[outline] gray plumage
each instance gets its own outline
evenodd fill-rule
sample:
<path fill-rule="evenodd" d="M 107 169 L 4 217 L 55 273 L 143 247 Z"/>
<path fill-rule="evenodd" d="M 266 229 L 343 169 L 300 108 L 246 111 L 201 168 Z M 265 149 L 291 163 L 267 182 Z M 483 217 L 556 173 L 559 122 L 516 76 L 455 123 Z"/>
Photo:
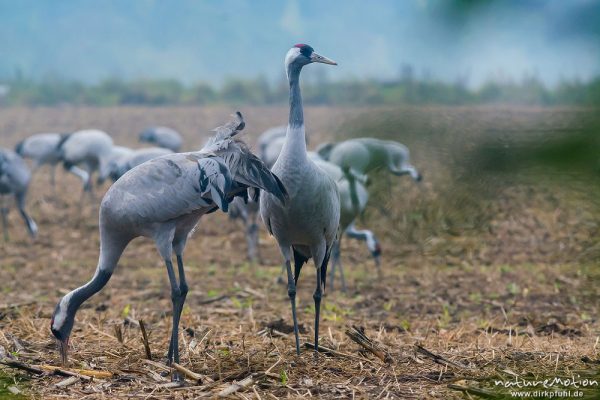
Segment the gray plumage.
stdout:
<path fill-rule="evenodd" d="M 281 152 L 272 170 L 282 181 L 288 191 L 289 200 L 285 205 L 269 193 L 260 193 L 260 210 L 261 216 L 268 230 L 276 239 L 285 261 L 288 278 L 288 294 L 291 303 L 297 354 L 299 354 L 299 338 L 295 304 L 296 285 L 303 264 L 312 258 L 317 272 L 316 287 L 313 297 L 315 301 L 315 351 L 318 351 L 320 308 L 322 294 L 330 252 L 338 231 L 340 207 L 336 183 L 307 157 L 303 109 L 299 81 L 300 72 L 303 66 L 313 62 L 336 63 L 315 53 L 309 45 L 298 45 L 288 51 L 285 61 L 286 71 L 290 86 L 290 112 L 285 142 Z M 292 253 L 295 261 L 295 273 L 291 269 Z"/>
<path fill-rule="evenodd" d="M 113 147 L 113 140 L 108 134 L 102 131 L 90 129 L 92 130 L 83 130 L 75 132 L 63 138 L 59 144 L 61 159 L 65 168 L 82 180 L 84 191 L 92 191 L 92 182 L 91 178 L 93 173 L 98 170 L 104 170 L 110 161 Z"/>
<path fill-rule="evenodd" d="M 134 150 L 127 147 L 121 146 L 113 146 L 110 153 L 108 157 L 108 161 L 103 164 L 98 173 L 97 183 L 100 185 L 109 177 L 113 178 L 112 177 L 119 169 L 120 165 L 122 165 L 123 160 L 127 158 L 133 154 Z"/>
<path fill-rule="evenodd" d="M 261 134 L 257 142 L 260 157 L 270 169 L 274 165 L 281 151 L 285 142 L 287 127 L 285 126 L 281 126 L 277 127 L 271 128 Z M 309 144 L 308 135 L 305 136 L 307 146 Z"/>
<path fill-rule="evenodd" d="M 262 133 L 257 140 L 258 154 L 264 162 L 264 151 L 272 141 L 281 138 L 285 138 L 287 130 L 287 126 L 283 125 L 284 126 L 278 126 L 270 128 Z"/>
<path fill-rule="evenodd" d="M 13 151 L 8 149 L 0 148 L 0 195 L 1 199 L 0 210 L 3 225 L 4 239 L 8 242 L 8 231 L 7 220 L 8 208 L 6 205 L 6 195 L 14 195 L 17 207 L 25 223 L 31 237 L 36 237 L 38 230 L 37 225 L 25 210 L 26 197 L 31 177 L 29 168 L 23 159 Z"/>
<path fill-rule="evenodd" d="M 410 163 L 410 153 L 408 148 L 400 143 L 392 141 L 388 141 L 372 138 L 356 138 L 333 144 L 324 144 L 319 147 L 318 152 L 324 159 L 340 166 L 343 170 L 350 169 L 359 174 L 368 174 L 373 171 L 382 169 L 386 169 L 393 174 L 399 176 L 407 174 L 411 176 L 415 181 L 420 181 L 422 177 L 415 167 Z"/>
<path fill-rule="evenodd" d="M 145 130 L 139 135 L 139 141 L 153 144 L 157 146 L 169 149 L 174 152 L 178 152 L 180 150 L 182 143 L 182 137 L 178 132 L 171 128 L 160 126 L 152 127 Z"/>
<path fill-rule="evenodd" d="M 247 252 L 247 257 L 249 261 L 254 262 L 259 258 L 259 227 L 257 223 L 259 210 L 258 202 L 253 197 L 246 199 L 237 198 L 231 203 L 230 218 L 234 220 L 238 219 L 242 221 L 246 232 Z M 287 126 L 277 126 L 267 130 L 260 135 L 257 141 L 258 152 L 259 156 L 269 169 L 273 166 L 279 155 L 283 146 L 287 129 Z"/>
<path fill-rule="evenodd" d="M 114 182 L 131 169 L 147 161 L 165 155 L 174 153 L 171 150 L 159 147 L 151 147 L 149 148 L 143 148 L 134 150 L 127 154 L 117 158 L 112 162 L 109 168 L 109 175 Z"/>
<path fill-rule="evenodd" d="M 62 135 L 58 133 L 41 133 L 32 135 L 17 144 L 15 148 L 15 152 L 25 159 L 31 159 L 33 162 L 33 172 L 34 172 L 43 165 L 49 165 L 51 169 L 51 173 L 50 177 L 52 187 L 55 188 L 55 173 L 56 165 L 62 160 L 58 146 Z"/>
<path fill-rule="evenodd" d="M 364 241 L 369 251 L 373 257 L 378 271 L 378 275 L 381 276 L 380 265 L 381 246 L 378 240 L 370 230 L 358 230 L 354 224 L 356 219 L 365 209 L 369 198 L 369 194 L 365 186 L 367 180 L 367 176 L 358 176 L 352 175 L 348 180 L 348 175 L 344 173 L 340 167 L 332 163 L 322 160 L 317 160 L 314 154 L 316 165 L 327 173 L 336 183 L 340 197 L 340 231 L 342 233 L 334 245 L 332 251 L 332 262 L 330 276 L 330 288 L 333 289 L 336 266 L 340 273 L 342 290 L 346 292 L 346 285 L 341 260 L 341 253 L 340 246 L 343 234 L 358 240 Z"/>
<path fill-rule="evenodd" d="M 277 177 L 269 171 L 259 159 L 251 153 L 244 143 L 236 140 L 236 136 L 243 121 L 238 113 L 238 118 L 227 134 L 224 130 L 219 130 L 220 140 L 212 142 L 200 151 L 196 152 L 170 154 L 153 159 L 130 170 L 109 188 L 102 201 L 100 209 L 100 256 L 95 275 L 88 283 L 64 296 L 57 305 L 51 323 L 51 330 L 59 342 L 64 361 L 66 361 L 66 348 L 77 310 L 81 304 L 104 287 L 110 278 L 125 247 L 136 237 L 143 236 L 153 239 L 166 265 L 170 283 L 173 308 L 172 332 L 168 354 L 168 362 L 179 362 L 178 339 L 178 324 L 188 288 L 185 278 L 183 262 L 183 252 L 190 233 L 203 215 L 215 211 L 219 206 L 224 212 L 233 197 L 241 195 L 250 187 L 256 187 L 271 193 L 283 202 L 287 192 Z M 177 280 L 171 259 L 174 252 L 176 256 L 179 280 Z"/>

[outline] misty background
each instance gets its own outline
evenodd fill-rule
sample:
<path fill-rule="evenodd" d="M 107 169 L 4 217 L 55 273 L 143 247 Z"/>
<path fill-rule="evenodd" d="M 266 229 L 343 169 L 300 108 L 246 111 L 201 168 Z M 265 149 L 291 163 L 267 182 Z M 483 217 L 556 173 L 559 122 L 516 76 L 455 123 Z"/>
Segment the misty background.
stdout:
<path fill-rule="evenodd" d="M 339 68 L 329 70 L 322 66 L 306 71 L 307 102 L 320 104 L 341 103 L 382 104 L 403 102 L 457 104 L 498 101 L 544 104 L 597 104 L 600 100 L 600 0 L 551 1 L 535 0 L 508 1 L 474 0 L 355 1 L 277 0 L 255 1 L 231 0 L 216 2 L 204 1 L 112 0 L 99 3 L 91 0 L 23 1 L 0 0 L 0 77 L 7 104 L 89 103 L 94 104 L 146 104 L 237 102 L 258 104 L 283 102 L 287 99 L 283 67 L 283 55 L 294 43 L 309 43 L 319 52 L 339 62 Z"/>

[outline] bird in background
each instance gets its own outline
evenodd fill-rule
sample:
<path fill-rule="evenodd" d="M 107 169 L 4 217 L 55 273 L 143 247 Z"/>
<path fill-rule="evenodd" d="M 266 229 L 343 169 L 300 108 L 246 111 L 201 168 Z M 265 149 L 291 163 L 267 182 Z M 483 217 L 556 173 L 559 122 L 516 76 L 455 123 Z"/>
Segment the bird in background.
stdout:
<path fill-rule="evenodd" d="M 357 218 L 365 209 L 369 199 L 369 195 L 366 184 L 368 178 L 364 175 L 352 175 L 353 182 L 349 181 L 346 175 L 339 166 L 319 158 L 317 153 L 309 152 L 309 153 L 316 165 L 328 174 L 336 183 L 340 197 L 340 235 L 332 249 L 332 254 L 331 269 L 329 279 L 329 289 L 334 290 L 334 281 L 336 269 L 339 269 L 342 289 L 345 293 L 347 289 L 341 259 L 341 241 L 344 235 L 354 239 L 364 241 L 375 262 L 378 273 L 379 280 L 382 276 L 380 264 L 381 246 L 378 240 L 371 230 L 360 230 L 355 227 L 355 222 Z M 352 197 L 358 198 L 358 207 L 353 206 Z"/>
<path fill-rule="evenodd" d="M 88 130 L 81 130 L 70 134 L 64 135 L 58 145 L 64 168 L 81 179 L 83 186 L 83 192 L 89 192 L 93 199 L 93 186 L 91 177 L 94 172 L 98 170 L 104 170 L 112 157 L 113 141 L 111 137 L 106 133 L 99 130 L 92 129 Z"/>
<path fill-rule="evenodd" d="M 181 135 L 173 129 L 162 126 L 148 128 L 139 134 L 139 141 L 143 143 L 148 143 L 156 145 L 156 146 L 166 148 L 174 152 L 178 152 L 180 150 L 183 141 Z"/>
<path fill-rule="evenodd" d="M 89 282 L 65 295 L 57 304 L 51 320 L 51 331 L 58 342 L 63 363 L 67 363 L 67 349 L 77 310 L 88 299 L 103 288 L 109 280 L 124 250 L 131 240 L 140 236 L 152 238 L 165 264 L 171 288 L 171 297 L 173 310 L 171 338 L 167 355 L 168 363 L 180 362 L 178 342 L 178 326 L 188 289 L 184 271 L 183 252 L 190 234 L 203 215 L 220 209 L 227 213 L 229 204 L 235 196 L 245 196 L 249 187 L 258 188 L 272 195 L 284 204 L 286 197 L 286 190 L 281 182 L 248 148 L 238 137 L 245 124 L 239 111 L 234 121 L 216 129 L 216 135 L 202 150 L 195 152 L 170 154 L 153 159 L 138 166 L 127 172 L 109 188 L 102 201 L 99 214 L 100 254 L 95 274 Z M 176 256 L 178 280 L 172 261 L 173 252 Z M 174 373 L 173 380 L 178 381 L 183 379 L 178 373 Z"/>
<path fill-rule="evenodd" d="M 50 165 L 50 183 L 54 192 L 56 186 L 55 179 L 55 174 L 56 166 L 61 160 L 61 156 L 58 145 L 63 134 L 57 133 L 38 133 L 30 136 L 18 143 L 15 147 L 15 152 L 23 158 L 33 160 L 32 173 L 44 165 Z"/>
<path fill-rule="evenodd" d="M 111 162 L 108 168 L 108 174 L 112 180 L 114 182 L 131 169 L 147 161 L 165 155 L 174 153 L 171 150 L 159 147 L 151 147 L 147 148 L 143 148 L 134 150 L 128 154 L 118 157 Z"/>
<path fill-rule="evenodd" d="M 291 304 L 295 338 L 296 352 L 300 354 L 298 325 L 296 313 L 296 286 L 303 265 L 312 257 L 316 270 L 316 287 L 313 297 L 315 305 L 315 351 L 318 352 L 320 307 L 330 253 L 338 231 L 340 212 L 339 198 L 336 183 L 307 157 L 305 129 L 300 84 L 300 74 L 303 67 L 312 63 L 337 64 L 333 61 L 316 53 L 311 46 L 304 44 L 297 44 L 288 51 L 285 58 L 285 67 L 290 89 L 290 110 L 285 142 L 272 170 L 281 180 L 288 191 L 289 199 L 285 204 L 270 193 L 260 193 L 260 213 L 268 231 L 275 237 L 284 259 L 288 281 L 288 294 Z M 291 268 L 292 255 L 294 259 L 294 274 Z"/>
<path fill-rule="evenodd" d="M 6 204 L 6 195 L 14 195 L 17 207 L 25 223 L 30 236 L 35 239 L 38 231 L 38 227 L 34 221 L 25 210 L 26 197 L 31 177 L 29 168 L 23 158 L 13 151 L 8 149 L 0 148 L 0 212 L 2 220 L 4 238 L 5 242 L 9 240 L 7 215 L 9 210 Z"/>
<path fill-rule="evenodd" d="M 134 153 L 134 150 L 130 148 L 122 146 L 113 146 L 107 158 L 109 160 L 102 164 L 98 171 L 97 184 L 102 185 L 106 179 L 108 179 L 114 172 L 119 164 L 120 160 L 124 159 Z"/>
<path fill-rule="evenodd" d="M 368 174 L 376 170 L 385 169 L 396 176 L 410 175 L 413 180 L 417 182 L 422 181 L 422 176 L 419 172 L 410 162 L 410 151 L 406 146 L 398 142 L 378 139 L 374 138 L 358 138 L 344 141 L 337 143 L 326 143 L 322 144 L 317 148 L 317 152 L 322 158 L 339 166 L 345 171 L 352 170 L 356 174 Z"/>

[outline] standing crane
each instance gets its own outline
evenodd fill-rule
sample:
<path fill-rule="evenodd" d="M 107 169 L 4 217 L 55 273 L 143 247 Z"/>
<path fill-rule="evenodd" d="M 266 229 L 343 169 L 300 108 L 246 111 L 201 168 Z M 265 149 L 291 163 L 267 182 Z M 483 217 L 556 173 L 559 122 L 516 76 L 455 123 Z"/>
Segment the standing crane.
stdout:
<path fill-rule="evenodd" d="M 18 209 L 27 227 L 30 236 L 33 238 L 37 235 L 38 229 L 36 224 L 33 219 L 29 216 L 25 209 L 26 196 L 31 177 L 29 168 L 23 159 L 13 151 L 8 149 L 0 148 L 0 196 L 2 201 L 0 205 L 0 211 L 2 218 L 4 241 L 9 241 L 7 221 L 8 208 L 5 203 L 5 196 L 10 194 L 14 195 Z"/>
<path fill-rule="evenodd" d="M 332 261 L 329 285 L 333 291 L 336 267 L 339 267 L 342 289 L 342 291 L 346 292 L 346 285 L 341 260 L 341 251 L 340 246 L 342 238 L 344 234 L 351 238 L 364 241 L 375 262 L 379 277 L 381 277 L 380 259 L 381 253 L 381 247 L 379 242 L 371 230 L 360 230 L 356 228 L 354 224 L 356 219 L 365 209 L 369 198 L 369 194 L 365 186 L 367 177 L 354 175 L 351 176 L 352 181 L 349 180 L 340 167 L 332 163 L 317 158 L 316 153 L 309 152 L 313 158 L 315 164 L 326 172 L 336 183 L 340 197 L 340 232 L 342 233 L 332 248 Z M 353 205 L 353 198 L 357 198 L 358 208 Z"/>
<path fill-rule="evenodd" d="M 235 121 L 217 129 L 216 137 L 201 150 L 197 152 L 171 154 L 153 159 L 130 170 L 109 188 L 102 201 L 99 214 L 100 254 L 96 272 L 89 282 L 65 295 L 56 306 L 51 323 L 51 330 L 58 343 L 63 363 L 67 363 L 67 348 L 77 310 L 88 299 L 103 288 L 109 280 L 124 250 L 131 240 L 140 236 L 152 238 L 165 263 L 171 287 L 172 308 L 172 329 L 167 363 L 180 362 L 178 342 L 178 325 L 188 289 L 184 273 L 183 252 L 189 235 L 203 215 L 219 209 L 226 212 L 233 197 L 245 194 L 248 187 L 256 187 L 272 194 L 281 201 L 285 201 L 286 191 L 280 180 L 263 165 L 236 136 L 245 126 L 239 111 Z M 172 261 L 173 252 L 176 256 L 179 279 L 177 280 Z M 177 372 L 171 378 L 177 382 L 183 379 Z"/>
<path fill-rule="evenodd" d="M 259 256 L 259 227 L 257 223 L 259 208 L 258 202 L 251 198 L 245 200 L 238 198 L 232 202 L 229 215 L 231 219 L 241 219 L 244 225 L 246 232 L 247 252 L 248 260 L 254 262 Z M 280 153 L 285 141 L 287 126 L 277 126 L 267 130 L 260 135 L 257 141 L 258 152 L 259 156 L 268 168 L 272 168 Z"/>
<path fill-rule="evenodd" d="M 53 190 L 55 190 L 55 174 L 56 166 L 61 160 L 60 152 L 58 146 L 62 135 L 58 133 L 42 133 L 32 135 L 18 143 L 15 147 L 15 152 L 22 157 L 33 160 L 33 172 L 47 163 L 51 168 L 50 173 L 50 179 Z"/>
<path fill-rule="evenodd" d="M 182 137 L 178 132 L 168 127 L 160 126 L 149 128 L 140 133 L 139 138 L 140 142 L 150 143 L 160 147 L 167 148 L 174 152 L 178 152 L 182 144 Z"/>
<path fill-rule="evenodd" d="M 286 266 L 288 282 L 288 294 L 291 304 L 297 355 L 300 353 L 298 325 L 296 314 L 296 285 L 303 265 L 312 257 L 316 270 L 316 289 L 313 295 L 315 306 L 315 352 L 318 352 L 320 309 L 323 287 L 325 283 L 329 256 L 338 231 L 340 213 L 339 196 L 335 182 L 311 160 L 307 157 L 303 108 L 299 80 L 301 71 L 304 66 L 311 63 L 337 64 L 333 61 L 316 53 L 310 45 L 298 44 L 290 49 L 285 58 L 286 72 L 290 87 L 290 109 L 286 138 L 281 152 L 272 170 L 281 180 L 288 191 L 289 201 L 284 204 L 273 195 L 264 192 L 260 197 L 260 210 L 261 216 L 269 232 L 276 238 Z M 292 274 L 291 261 L 293 254 L 295 267 Z"/>

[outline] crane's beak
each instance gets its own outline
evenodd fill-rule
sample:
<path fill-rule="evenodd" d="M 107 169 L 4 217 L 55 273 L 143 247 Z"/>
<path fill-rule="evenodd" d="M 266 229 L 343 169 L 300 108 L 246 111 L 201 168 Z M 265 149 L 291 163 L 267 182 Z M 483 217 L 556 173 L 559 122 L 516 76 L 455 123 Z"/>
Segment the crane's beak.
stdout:
<path fill-rule="evenodd" d="M 326 57 L 320 55 L 314 52 L 311 55 L 310 60 L 311 58 L 311 62 L 328 64 L 331 65 L 338 65 L 337 62 L 334 61 Z"/>
<path fill-rule="evenodd" d="M 68 337 L 65 341 L 57 339 L 57 344 L 59 352 L 60 353 L 62 366 L 66 366 L 67 365 L 68 357 Z"/>

